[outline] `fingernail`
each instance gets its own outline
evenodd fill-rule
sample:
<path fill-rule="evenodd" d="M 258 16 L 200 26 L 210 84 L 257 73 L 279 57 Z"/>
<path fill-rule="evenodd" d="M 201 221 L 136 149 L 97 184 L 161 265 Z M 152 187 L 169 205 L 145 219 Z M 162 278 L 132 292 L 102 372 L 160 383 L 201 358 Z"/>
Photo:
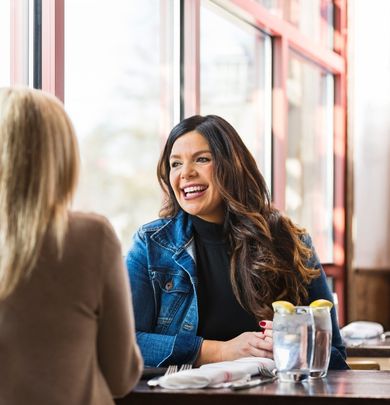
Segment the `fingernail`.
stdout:
<path fill-rule="evenodd" d="M 259 325 L 262 327 L 265 327 L 266 326 L 266 322 L 265 321 L 261 321 L 260 323 L 259 321 Z"/>

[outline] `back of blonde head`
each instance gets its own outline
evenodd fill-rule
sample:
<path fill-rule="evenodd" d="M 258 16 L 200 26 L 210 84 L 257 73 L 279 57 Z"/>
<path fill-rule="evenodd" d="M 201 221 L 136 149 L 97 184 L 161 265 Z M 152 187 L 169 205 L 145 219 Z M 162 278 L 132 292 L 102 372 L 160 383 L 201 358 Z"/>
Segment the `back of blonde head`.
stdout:
<path fill-rule="evenodd" d="M 40 253 L 43 239 L 47 232 L 52 232 L 57 244 L 59 256 L 60 256 L 67 225 L 67 211 L 77 183 L 79 164 L 79 155 L 77 142 L 72 125 L 60 102 L 55 98 L 41 91 L 25 88 L 2 88 L 0 92 L 0 268 L 0 300 L 9 296 L 22 281 L 30 274 L 36 263 Z"/>

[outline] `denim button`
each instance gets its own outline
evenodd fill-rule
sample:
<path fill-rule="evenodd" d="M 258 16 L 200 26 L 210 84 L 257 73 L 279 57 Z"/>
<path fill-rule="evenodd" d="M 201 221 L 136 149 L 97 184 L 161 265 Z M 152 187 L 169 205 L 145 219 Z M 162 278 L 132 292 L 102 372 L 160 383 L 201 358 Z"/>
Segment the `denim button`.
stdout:
<path fill-rule="evenodd" d="M 189 323 L 184 323 L 183 325 L 183 329 L 186 330 L 190 331 L 191 330 L 193 329 L 193 325 Z"/>
<path fill-rule="evenodd" d="M 165 289 L 168 291 L 172 289 L 173 285 L 173 284 L 172 280 L 171 280 L 167 282 L 165 286 Z"/>

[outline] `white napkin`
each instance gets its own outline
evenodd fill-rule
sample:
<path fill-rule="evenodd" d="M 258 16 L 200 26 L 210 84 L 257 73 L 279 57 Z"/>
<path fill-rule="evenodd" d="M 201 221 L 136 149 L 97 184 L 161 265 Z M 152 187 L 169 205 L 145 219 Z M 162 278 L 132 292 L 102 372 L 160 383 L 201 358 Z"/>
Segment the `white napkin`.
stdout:
<path fill-rule="evenodd" d="M 199 368 L 183 371 L 169 375 L 163 376 L 159 381 L 159 385 L 164 388 L 173 389 L 203 388 L 225 382 L 237 380 L 244 378 L 245 376 L 258 374 L 258 369 L 261 364 L 272 371 L 275 367 L 275 364 L 273 360 L 267 358 L 251 357 L 230 361 L 216 363 L 212 363 L 204 365 Z"/>
<path fill-rule="evenodd" d="M 361 321 L 356 321 L 350 323 L 341 329 L 342 337 L 349 339 L 365 339 L 376 338 L 380 336 L 384 331 L 384 327 L 380 324 L 375 322 Z"/>

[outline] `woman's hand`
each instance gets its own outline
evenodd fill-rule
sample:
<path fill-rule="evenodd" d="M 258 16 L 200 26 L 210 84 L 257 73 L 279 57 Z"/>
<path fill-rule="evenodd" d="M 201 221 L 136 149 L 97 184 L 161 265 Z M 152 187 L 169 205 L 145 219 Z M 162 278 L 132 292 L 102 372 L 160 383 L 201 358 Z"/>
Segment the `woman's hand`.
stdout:
<path fill-rule="evenodd" d="M 229 360 L 233 360 L 244 357 L 262 357 L 273 358 L 272 333 L 272 321 L 271 324 L 271 330 L 266 332 L 244 332 L 235 338 L 225 342 L 222 342 L 221 349 L 221 355 L 222 361 Z"/>
<path fill-rule="evenodd" d="M 264 320 L 258 323 L 264 329 L 260 332 L 245 332 L 234 338 L 228 341 L 222 342 L 223 341 L 204 340 L 200 349 L 198 357 L 194 365 L 198 366 L 208 363 L 232 360 L 244 357 L 264 357 L 273 359 L 272 321 Z"/>
<path fill-rule="evenodd" d="M 262 329 L 263 327 L 263 332 L 261 332 L 264 336 L 264 340 L 271 343 L 272 346 L 273 340 L 273 321 L 263 320 L 259 322 L 259 325 Z"/>

